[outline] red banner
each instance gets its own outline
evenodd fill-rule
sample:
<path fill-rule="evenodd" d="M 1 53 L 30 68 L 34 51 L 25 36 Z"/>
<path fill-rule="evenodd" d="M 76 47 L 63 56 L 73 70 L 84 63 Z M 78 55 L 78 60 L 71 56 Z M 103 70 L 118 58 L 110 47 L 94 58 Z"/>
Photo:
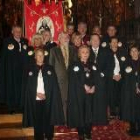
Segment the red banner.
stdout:
<path fill-rule="evenodd" d="M 39 32 L 43 29 L 48 28 L 50 28 L 54 41 L 57 41 L 58 35 L 62 30 L 63 32 L 64 27 L 63 22 L 63 12 L 62 1 L 59 1 L 56 5 L 55 1 L 52 1 L 50 4 L 48 0 L 46 3 L 39 2 L 41 3 L 36 3 L 34 0 L 31 5 L 28 4 L 28 0 L 24 0 L 24 4 L 25 22 L 25 36 L 31 41 L 32 36 L 37 32 Z"/>

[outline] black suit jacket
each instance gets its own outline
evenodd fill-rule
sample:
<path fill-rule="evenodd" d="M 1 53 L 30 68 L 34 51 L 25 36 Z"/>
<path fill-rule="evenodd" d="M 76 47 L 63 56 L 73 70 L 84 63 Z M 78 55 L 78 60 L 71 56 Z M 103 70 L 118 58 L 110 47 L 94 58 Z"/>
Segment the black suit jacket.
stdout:
<path fill-rule="evenodd" d="M 110 77 L 112 75 L 112 71 L 114 64 L 113 59 L 114 59 L 112 54 L 110 50 L 106 48 L 99 47 L 98 54 L 96 60 L 96 65 L 99 72 L 104 74 L 106 78 L 107 77 Z M 92 51 L 92 47 L 90 47 L 90 61 L 94 63 L 95 58 L 95 54 L 93 50 Z"/>

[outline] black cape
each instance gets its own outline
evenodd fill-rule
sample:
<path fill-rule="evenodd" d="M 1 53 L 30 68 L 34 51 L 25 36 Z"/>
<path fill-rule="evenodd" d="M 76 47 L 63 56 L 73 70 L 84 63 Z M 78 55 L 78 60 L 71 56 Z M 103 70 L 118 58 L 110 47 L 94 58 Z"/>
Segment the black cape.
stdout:
<path fill-rule="evenodd" d="M 54 42 L 47 42 L 44 46 L 44 50 L 46 51 L 47 55 L 45 57 L 45 61 L 48 65 L 49 62 L 50 50 L 55 47 L 57 47 L 57 44 Z"/>
<path fill-rule="evenodd" d="M 57 45 L 55 44 L 57 43 L 51 42 L 49 42 L 45 45 L 41 46 L 41 47 L 44 51 L 45 52 L 44 63 L 47 64 L 49 63 L 50 50 Z M 27 60 L 26 58 L 27 62 L 26 61 L 27 65 L 31 64 L 35 64 L 35 48 L 33 46 L 29 46 L 27 50 L 27 56 L 26 54 Z"/>
<path fill-rule="evenodd" d="M 122 90 L 121 95 L 122 93 L 121 102 L 121 112 L 122 120 L 129 121 L 133 122 L 140 121 L 140 95 L 137 95 L 136 92 L 136 84 L 140 82 L 139 80 L 140 72 L 140 60 L 136 61 L 135 61 L 131 59 L 130 59 L 126 65 L 124 71 L 124 78 L 122 88 Z M 132 70 L 128 71 L 127 71 L 129 66 L 130 67 L 132 68 Z"/>
<path fill-rule="evenodd" d="M 86 125 L 87 124 L 91 124 L 92 122 L 92 116 L 93 112 L 92 107 L 94 94 L 86 94 L 84 87 L 85 84 L 92 87 L 94 84 L 94 73 L 92 68 L 93 64 L 92 66 L 89 62 L 87 65 L 89 66 L 84 66 L 81 61 L 75 63 L 69 67 L 69 81 L 68 94 L 68 112 L 67 116 L 68 118 L 67 120 L 68 126 L 73 127 L 82 127 Z"/>
<path fill-rule="evenodd" d="M 121 90 L 123 78 L 123 73 L 124 67 L 126 63 L 128 58 L 127 54 L 123 51 L 118 49 L 116 53 L 115 53 L 117 58 L 119 62 L 120 68 L 120 73 L 118 73 L 122 76 L 121 77 L 120 81 L 115 81 L 113 78 L 115 65 L 115 60 L 114 55 L 113 58 L 113 68 L 111 73 L 113 74 L 113 75 L 108 78 L 107 92 L 108 96 L 108 104 L 110 108 L 111 113 L 119 113 L 120 109 L 121 101 Z M 112 55 L 113 55 L 115 54 L 111 51 Z"/>
<path fill-rule="evenodd" d="M 60 92 L 57 81 L 56 75 L 53 69 L 50 65 L 44 65 L 42 68 L 42 72 L 44 83 L 45 92 L 46 96 L 46 107 L 47 109 L 49 105 L 50 118 L 49 123 L 50 121 L 50 125 L 62 125 L 64 122 L 64 116 L 62 106 L 62 104 Z M 35 114 L 36 109 L 35 107 L 36 99 L 37 81 L 37 80 L 39 69 L 36 64 L 32 64 L 34 65 L 30 65 L 26 71 L 25 75 L 22 77 L 24 77 L 23 81 L 22 94 L 24 105 L 23 103 L 24 108 L 23 119 L 23 126 L 26 127 L 34 126 Z"/>
<path fill-rule="evenodd" d="M 127 51 L 128 53 L 128 44 L 126 43 L 126 39 L 124 37 L 116 36 L 117 37 L 119 42 L 122 43 L 122 46 L 119 47 L 119 49 L 123 49 Z M 110 44 L 111 37 L 108 35 L 106 35 L 102 37 L 101 41 L 101 45 L 103 48 L 104 46 L 102 46 L 102 43 L 106 43 L 106 46 L 104 47 L 108 47 L 109 48 L 110 47 L 109 42 Z"/>
<path fill-rule="evenodd" d="M 99 47 L 98 54 L 96 61 L 96 65 L 97 69 L 95 72 L 95 90 L 93 105 L 94 112 L 93 115 L 93 121 L 95 125 L 103 125 L 107 123 L 107 82 L 108 78 L 112 75 L 113 61 L 112 55 L 111 54 L 109 50 L 105 48 Z M 95 61 L 95 55 L 91 47 L 90 50 L 90 61 L 94 63 Z"/>
<path fill-rule="evenodd" d="M 1 66 L 0 70 L 1 80 L 2 82 L 1 87 L 0 100 L 8 105 L 9 109 L 9 110 L 18 109 L 20 103 L 21 91 L 21 82 L 23 71 L 26 61 L 27 48 L 28 48 L 27 44 L 27 40 L 26 40 L 23 38 L 22 37 L 20 41 L 21 45 L 21 51 L 19 45 L 19 44 L 13 37 L 7 38 L 9 39 L 4 40 L 3 46 L 1 54 L 1 60 L 0 62 Z"/>

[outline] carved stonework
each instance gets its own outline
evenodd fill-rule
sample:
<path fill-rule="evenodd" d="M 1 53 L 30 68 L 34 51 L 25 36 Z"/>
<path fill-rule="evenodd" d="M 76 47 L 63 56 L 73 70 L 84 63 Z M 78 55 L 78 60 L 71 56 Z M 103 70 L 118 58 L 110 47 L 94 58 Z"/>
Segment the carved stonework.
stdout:
<path fill-rule="evenodd" d="M 133 18 L 134 14 L 134 7 L 131 7 L 129 4 L 129 0 L 92 0 L 74 0 L 72 1 L 74 5 L 72 11 L 75 15 L 74 16 L 74 21 L 76 25 L 80 20 L 85 21 L 88 23 L 89 31 L 92 31 L 92 29 L 94 25 L 98 25 L 102 27 L 103 30 L 103 32 L 108 24 L 113 24 L 118 25 L 122 22 L 128 19 Z"/>

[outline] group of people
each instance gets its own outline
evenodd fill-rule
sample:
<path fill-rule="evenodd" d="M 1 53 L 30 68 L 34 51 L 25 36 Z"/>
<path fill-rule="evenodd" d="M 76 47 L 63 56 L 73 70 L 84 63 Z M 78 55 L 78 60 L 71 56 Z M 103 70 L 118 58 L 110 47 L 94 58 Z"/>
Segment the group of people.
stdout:
<path fill-rule="evenodd" d="M 130 123 L 129 135 L 140 135 L 140 70 L 139 47 L 137 44 L 126 45 L 125 41 L 121 40 L 117 35 L 117 28 L 113 25 L 109 25 L 107 29 L 107 35 L 103 36 L 101 34 L 101 30 L 99 26 L 94 27 L 91 36 L 87 35 L 87 24 L 84 22 L 79 22 L 76 33 L 73 23 L 67 24 L 67 31 L 59 33 L 57 45 L 53 40 L 50 29 L 48 28 L 43 30 L 39 33 L 34 34 L 31 41 L 31 46 L 28 45 L 28 41 L 20 36 L 23 34 L 20 26 L 13 26 L 12 31 L 12 36 L 4 40 L 0 61 L 0 79 L 1 77 L 0 86 L 0 102 L 7 105 L 10 113 L 23 112 L 23 127 L 27 127 L 34 126 L 34 136 L 35 140 L 43 140 L 46 138 L 52 140 L 54 135 L 54 125 L 66 125 L 71 128 L 77 128 L 78 134 L 80 140 L 88 140 L 92 139 L 91 134 L 92 125 L 107 125 L 109 120 L 113 118 L 117 118 Z"/>

